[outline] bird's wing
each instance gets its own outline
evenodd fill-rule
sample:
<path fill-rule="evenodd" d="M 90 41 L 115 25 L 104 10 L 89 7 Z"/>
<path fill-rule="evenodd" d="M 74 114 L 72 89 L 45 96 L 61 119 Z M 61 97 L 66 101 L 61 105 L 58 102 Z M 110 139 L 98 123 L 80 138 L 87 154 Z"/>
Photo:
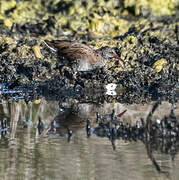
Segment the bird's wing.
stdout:
<path fill-rule="evenodd" d="M 48 48 L 54 51 L 58 51 L 59 52 L 63 50 L 64 49 L 68 49 L 70 47 L 71 41 L 61 40 L 55 40 L 51 41 L 45 40 L 44 41 Z"/>
<path fill-rule="evenodd" d="M 98 60 L 96 57 L 96 52 L 90 47 L 84 44 L 77 42 L 68 41 L 64 40 L 55 40 L 51 41 L 45 40 L 45 44 L 51 49 L 54 51 L 59 52 L 57 53 L 65 55 L 68 59 L 73 61 L 78 60 L 84 59 L 88 58 L 91 64 L 96 64 Z"/>
<path fill-rule="evenodd" d="M 86 45 L 81 43 L 75 42 L 74 43 L 70 43 L 72 44 L 68 47 L 70 48 L 63 49 L 62 53 L 67 55 L 67 59 L 68 58 L 72 60 L 77 60 L 84 59 L 88 58 L 91 62 L 92 60 L 91 64 L 94 60 L 95 62 L 95 53 L 93 49 Z"/>

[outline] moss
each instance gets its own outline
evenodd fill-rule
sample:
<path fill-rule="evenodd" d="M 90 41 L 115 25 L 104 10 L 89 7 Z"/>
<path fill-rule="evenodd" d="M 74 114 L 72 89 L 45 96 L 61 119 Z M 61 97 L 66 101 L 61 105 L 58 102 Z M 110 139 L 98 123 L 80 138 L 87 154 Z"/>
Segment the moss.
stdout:
<path fill-rule="evenodd" d="M 101 40 L 97 39 L 99 40 L 90 41 L 88 44 L 92 46 L 92 47 L 97 49 L 101 47 L 106 46 L 114 47 L 118 46 L 118 41 L 109 39 L 99 39 Z"/>
<path fill-rule="evenodd" d="M 0 8 L 1 12 L 0 10 L 1 14 L 4 14 L 9 10 L 15 7 L 17 3 L 16 4 L 16 0 L 1 0 L 0 3 L 1 10 Z"/>
<path fill-rule="evenodd" d="M 157 1 L 151 0 L 124 0 L 124 8 L 119 1 L 113 0 L 108 1 L 102 0 L 93 1 L 73 0 L 66 0 L 62 1 L 58 0 L 52 1 L 48 1 L 43 4 L 42 5 L 41 0 L 24 1 L 6 0 L 1 0 L 0 2 L 1 5 L 0 18 L 4 21 L 4 25 L 10 28 L 13 23 L 24 24 L 28 22 L 32 24 L 36 24 L 40 22 L 44 23 L 49 17 L 54 16 L 56 23 L 54 29 L 62 29 L 63 32 L 67 34 L 71 34 L 74 32 L 80 35 L 88 34 L 86 33 L 90 32 L 94 36 L 102 37 L 105 36 L 109 36 L 113 37 L 124 34 L 132 24 L 136 24 L 134 21 L 130 21 L 130 8 L 133 7 L 135 10 L 135 15 L 144 14 L 145 9 L 150 9 L 155 15 L 170 14 L 174 13 L 177 7 L 178 3 L 173 0 L 161 0 Z M 69 8 L 60 7 L 62 3 Z M 121 18 L 121 14 L 125 17 L 129 18 L 129 19 L 125 19 Z"/>
<path fill-rule="evenodd" d="M 30 21 L 33 22 L 35 20 L 37 20 L 37 12 L 38 12 L 40 16 L 40 14 L 41 10 L 43 13 L 40 3 L 36 2 L 37 3 L 33 2 L 20 2 L 17 4 L 17 8 L 13 11 L 12 18 L 13 18 L 15 22 L 20 24 L 25 23 Z"/>
<path fill-rule="evenodd" d="M 177 3 L 179 6 L 179 2 L 178 2 L 174 0 L 168 0 L 162 1 L 164 0 L 157 0 L 159 1 L 152 0 L 151 2 L 149 1 L 151 3 L 147 3 L 149 4 L 149 7 L 151 7 L 153 11 L 156 15 L 167 15 L 174 14 L 176 10 L 175 7 L 177 7 Z"/>
<path fill-rule="evenodd" d="M 108 13 L 104 14 L 106 15 L 101 16 L 95 13 L 94 12 L 94 16 L 95 17 L 91 18 L 91 22 L 89 26 L 89 31 L 95 35 L 98 36 L 102 36 L 106 35 L 107 36 L 111 36 L 113 37 L 117 35 L 123 34 L 127 30 L 130 23 L 127 21 L 123 19 L 117 18 L 113 16 L 112 16 Z"/>
<path fill-rule="evenodd" d="M 33 46 L 32 49 L 36 57 L 39 58 L 43 59 L 44 58 L 42 54 L 41 55 L 40 47 L 36 45 L 37 46 Z"/>
<path fill-rule="evenodd" d="M 4 21 L 4 25 L 10 28 L 12 26 L 13 22 L 13 20 L 9 18 L 5 18 Z"/>
<path fill-rule="evenodd" d="M 124 3 L 125 7 L 128 8 L 133 7 L 134 9 L 135 15 L 144 14 L 145 16 L 146 12 L 146 11 L 150 11 L 155 15 L 161 16 L 162 15 L 169 15 L 173 14 L 177 11 L 177 7 L 179 4 L 179 2 L 178 2 L 174 0 L 157 0 L 159 1 L 151 0 L 125 0 Z"/>
<path fill-rule="evenodd" d="M 81 21 L 78 17 L 76 18 L 72 21 L 70 21 L 69 26 L 71 30 L 79 33 L 80 34 L 86 34 L 87 32 L 86 33 L 87 27 L 87 23 L 85 23 L 81 18 Z"/>
<path fill-rule="evenodd" d="M 128 36 L 125 38 L 125 41 L 130 43 L 131 44 L 137 44 L 138 41 L 136 37 L 134 36 L 130 36 L 132 35 Z"/>
<path fill-rule="evenodd" d="M 40 21 L 40 14 L 43 13 L 43 9 L 41 5 L 41 1 L 33 1 L 35 0 L 29 1 L 16 2 L 15 0 L 11 0 L 7 1 L 6 0 L 2 0 L 0 3 L 1 7 L 1 12 L 0 16 L 4 18 L 4 24 L 9 27 L 11 27 L 13 22 L 16 23 L 22 24 L 28 22 L 34 22 L 38 20 L 39 19 Z M 7 13 L 8 11 L 8 15 Z M 37 15 L 38 13 L 38 17 Z"/>
<path fill-rule="evenodd" d="M 167 63 L 166 59 L 162 58 L 158 60 L 154 63 L 153 68 L 156 72 L 160 72 L 163 68 L 163 66 Z"/>
<path fill-rule="evenodd" d="M 31 58 L 32 56 L 32 54 L 31 47 L 27 46 L 28 45 L 25 45 L 21 46 L 17 48 L 18 54 L 19 57 L 22 58 Z"/>

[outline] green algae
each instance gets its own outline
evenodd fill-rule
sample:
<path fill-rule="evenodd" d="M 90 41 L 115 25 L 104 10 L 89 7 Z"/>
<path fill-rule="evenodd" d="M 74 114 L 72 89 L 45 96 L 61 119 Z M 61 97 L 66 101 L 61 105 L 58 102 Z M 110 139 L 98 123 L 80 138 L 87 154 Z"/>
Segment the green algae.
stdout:
<path fill-rule="evenodd" d="M 174 14 L 177 10 L 177 6 L 178 8 L 179 2 L 176 0 L 156 0 L 158 1 L 152 0 L 125 0 L 124 2 L 124 6 L 127 8 L 133 7 L 134 9 L 135 15 L 140 15 L 142 13 L 144 16 L 146 13 L 146 12 L 150 11 L 155 15 L 159 16 L 164 15 L 169 15 Z"/>
<path fill-rule="evenodd" d="M 38 40 L 36 45 L 40 46 L 41 56 L 43 60 L 49 62 L 54 66 L 57 58 L 46 51 L 45 47 L 42 40 L 47 39 L 83 39 L 87 41 L 87 44 L 96 49 L 104 46 L 117 47 L 120 51 L 120 57 L 125 61 L 125 65 L 116 63 L 116 58 L 108 61 L 105 68 L 108 74 L 117 73 L 123 71 L 130 71 L 138 67 L 139 63 L 137 54 L 155 54 L 156 56 L 149 58 L 150 66 L 144 65 L 142 70 L 149 69 L 149 71 L 153 71 L 152 65 L 156 61 L 164 57 L 160 54 L 160 57 L 157 57 L 158 53 L 149 46 L 149 39 L 152 37 L 162 42 L 171 43 L 176 46 L 177 44 L 175 30 L 176 26 L 179 26 L 175 21 L 168 24 L 158 21 L 157 16 L 177 13 L 176 12 L 177 5 L 176 1 L 171 0 L 157 2 L 146 0 L 127 1 L 122 2 L 115 0 L 108 1 L 104 0 L 89 1 L 79 0 L 63 0 L 47 1 L 43 4 L 41 0 L 24 1 L 6 0 L 1 0 L 0 3 L 1 6 L 0 17 L 4 24 L 1 23 L 1 27 L 6 26 L 10 29 L 14 23 L 22 26 L 27 23 L 32 24 L 36 24 L 41 23 L 43 28 L 49 25 L 48 20 L 53 17 L 54 23 L 51 27 L 46 29 L 46 33 L 40 35 L 41 31 L 36 37 L 31 37 L 32 34 L 28 32 L 28 25 L 23 36 L 18 36 L 18 30 L 14 29 L 13 38 L 5 37 L 0 37 L 0 44 L 4 49 L 7 43 L 9 47 L 8 51 L 5 51 L 1 54 L 10 54 L 13 60 L 18 57 L 26 60 L 24 64 L 30 64 L 30 61 L 35 61 L 37 57 L 34 56 L 33 46 L 28 45 L 25 43 L 17 46 L 19 38 L 25 36 L 25 40 L 29 41 Z M 142 36 L 143 46 L 140 45 L 140 38 L 135 34 L 139 34 Z M 131 27 L 135 27 L 135 32 L 129 33 Z M 146 13 L 150 11 L 147 16 L 151 18 L 146 18 Z M 54 34 L 58 30 L 60 34 Z M 165 66 L 170 66 L 167 62 Z M 130 11 L 133 7 L 134 11 Z M 14 53 L 13 49 L 17 49 Z M 50 72 L 48 77 L 51 77 Z M 145 15 L 140 17 L 139 15 Z"/>
<path fill-rule="evenodd" d="M 0 3 L 1 8 L 0 15 L 0 19 L 3 20 L 5 26 L 11 28 L 13 23 L 22 24 L 29 23 L 35 24 L 43 21 L 47 19 L 51 16 L 54 16 L 56 23 L 54 28 L 61 29 L 64 33 L 66 32 L 70 33 L 74 32 L 81 35 L 85 34 L 90 33 L 94 36 L 100 37 L 107 36 L 113 37 L 119 35 L 124 34 L 128 29 L 134 22 L 130 20 L 131 14 L 131 8 L 133 8 L 135 15 L 145 14 L 144 11 L 148 11 L 150 10 L 153 15 L 167 15 L 174 14 L 177 10 L 179 3 L 174 0 L 161 0 L 157 1 L 151 0 L 125 0 L 123 3 L 119 1 L 113 0 L 109 1 L 103 0 L 90 1 L 78 0 L 62 0 L 48 1 L 44 3 L 40 0 L 25 1 L 5 0 L 1 0 Z M 128 19 L 121 18 L 123 17 L 128 18 Z"/>
<path fill-rule="evenodd" d="M 166 65 L 167 61 L 167 60 L 163 58 L 162 58 L 158 60 L 154 63 L 153 68 L 156 72 L 160 72 L 163 68 L 165 63 Z"/>
<path fill-rule="evenodd" d="M 40 20 L 41 13 L 43 12 L 43 8 L 41 5 L 41 1 L 33 1 L 35 0 L 29 1 L 21 1 L 16 2 L 15 0 L 11 0 L 5 1 L 7 0 L 1 0 L 0 2 L 1 10 L 0 19 L 2 19 L 4 20 L 4 24 L 10 28 L 12 25 L 12 23 L 17 23 L 21 24 L 29 22 L 34 23 Z"/>

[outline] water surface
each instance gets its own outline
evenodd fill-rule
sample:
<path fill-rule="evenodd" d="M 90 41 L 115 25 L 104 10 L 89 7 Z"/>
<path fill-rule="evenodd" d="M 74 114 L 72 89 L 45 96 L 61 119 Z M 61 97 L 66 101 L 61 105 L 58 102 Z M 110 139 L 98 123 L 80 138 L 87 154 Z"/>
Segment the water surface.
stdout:
<path fill-rule="evenodd" d="M 172 148 L 165 152 L 160 149 L 150 147 L 140 140 L 136 141 L 125 141 L 121 139 L 115 141 L 115 151 L 113 148 L 110 140 L 106 137 L 99 137 L 94 134 L 87 138 L 85 127 L 87 125 L 83 121 L 85 118 L 85 114 L 90 119 L 95 119 L 94 110 L 95 109 L 99 112 L 109 112 L 114 108 L 120 112 L 127 107 L 128 112 L 123 118 L 125 121 L 129 116 L 134 116 L 134 120 L 143 116 L 143 119 L 147 115 L 150 110 L 152 105 L 139 105 L 133 106 L 117 104 L 111 106 L 107 104 L 97 108 L 88 104 L 79 105 L 80 107 L 80 114 L 70 117 L 73 121 L 69 121 L 69 127 L 72 131 L 72 136 L 69 141 L 66 127 L 56 127 L 56 133 L 49 133 L 49 126 L 54 119 L 59 119 L 59 107 L 58 102 L 47 102 L 43 100 L 39 103 L 30 103 L 27 105 L 24 101 L 10 103 L 4 102 L 1 105 L 1 120 L 7 120 L 8 131 L 1 131 L 0 150 L 0 175 L 1 179 L 81 179 L 102 179 L 106 180 L 111 179 L 164 179 L 178 179 L 179 175 L 178 166 L 179 168 L 179 156 L 177 152 L 172 157 Z M 43 123 L 43 129 L 41 133 L 37 127 L 40 118 Z M 164 106 L 168 109 L 165 110 L 166 113 L 170 112 L 170 104 L 165 103 L 160 106 Z M 156 118 L 164 110 L 159 109 L 155 114 Z M 152 159 L 153 157 L 160 169 L 158 169 Z M 176 115 L 178 112 L 178 106 L 176 106 Z M 132 113 L 134 109 L 139 109 L 133 113 Z M 149 110 L 144 113 L 145 108 Z M 95 122 L 91 124 L 95 127 Z M 177 145 L 175 150 L 178 150 Z M 60 131 L 64 133 L 59 133 Z"/>

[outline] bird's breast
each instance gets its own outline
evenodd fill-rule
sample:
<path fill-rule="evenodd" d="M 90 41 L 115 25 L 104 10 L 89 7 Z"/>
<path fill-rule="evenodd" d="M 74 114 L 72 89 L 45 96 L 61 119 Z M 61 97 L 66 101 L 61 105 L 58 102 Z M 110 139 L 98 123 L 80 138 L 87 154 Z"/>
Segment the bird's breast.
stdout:
<path fill-rule="evenodd" d="M 91 63 L 89 59 L 86 58 L 78 60 L 78 66 L 77 64 L 78 68 L 77 66 L 78 71 L 88 71 L 93 69 L 93 65 Z"/>

